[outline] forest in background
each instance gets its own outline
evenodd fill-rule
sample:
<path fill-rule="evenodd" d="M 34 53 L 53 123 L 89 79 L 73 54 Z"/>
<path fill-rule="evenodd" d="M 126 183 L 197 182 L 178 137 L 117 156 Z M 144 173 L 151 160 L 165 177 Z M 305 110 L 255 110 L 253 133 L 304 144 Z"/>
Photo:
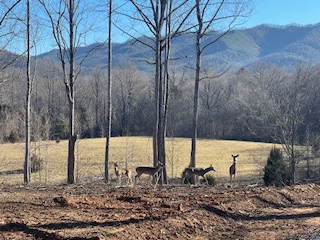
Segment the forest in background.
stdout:
<path fill-rule="evenodd" d="M 250 69 L 242 68 L 236 71 L 231 71 L 219 77 L 209 77 L 215 74 L 211 72 L 201 83 L 199 98 L 199 119 L 198 138 L 231 139 L 251 141 L 274 142 L 282 142 L 279 136 L 287 138 L 289 133 L 294 131 L 294 144 L 315 144 L 320 132 L 318 120 L 320 115 L 320 97 L 319 93 L 320 83 L 319 65 L 308 67 L 302 66 L 289 73 L 276 66 L 261 63 Z M 135 62 L 124 62 L 122 69 L 114 69 L 112 121 L 112 136 L 151 136 L 153 124 L 153 78 L 136 69 Z M 61 78 L 62 73 L 56 63 L 46 61 L 37 71 L 34 84 L 32 100 L 32 115 L 31 128 L 33 141 L 52 139 L 68 139 L 68 109 L 64 87 Z M 77 79 L 76 96 L 76 132 L 83 138 L 105 137 L 106 115 L 106 72 L 98 68 L 83 70 Z M 0 132 L 1 142 L 16 142 L 24 139 L 24 118 L 25 84 L 23 72 L 16 68 L 6 69 L 11 80 L 3 83 L 0 89 Z M 180 72 L 172 70 L 169 85 L 169 103 L 166 134 L 170 137 L 190 137 L 193 94 L 193 75 L 189 72 Z"/>

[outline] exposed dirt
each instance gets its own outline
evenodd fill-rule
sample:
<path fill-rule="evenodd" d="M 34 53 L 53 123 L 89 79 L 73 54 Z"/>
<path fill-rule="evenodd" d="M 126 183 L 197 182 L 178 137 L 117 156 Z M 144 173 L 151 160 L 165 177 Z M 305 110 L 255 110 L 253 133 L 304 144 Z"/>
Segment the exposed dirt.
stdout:
<path fill-rule="evenodd" d="M 320 230 L 320 185 L 313 184 L 276 188 L 254 187 L 256 188 L 219 186 L 213 187 L 161 186 L 155 191 L 151 185 L 115 188 L 101 183 L 87 185 L 67 185 L 42 187 L 34 186 L 0 186 L 0 239 L 253 239 L 303 239 L 314 232 Z"/>

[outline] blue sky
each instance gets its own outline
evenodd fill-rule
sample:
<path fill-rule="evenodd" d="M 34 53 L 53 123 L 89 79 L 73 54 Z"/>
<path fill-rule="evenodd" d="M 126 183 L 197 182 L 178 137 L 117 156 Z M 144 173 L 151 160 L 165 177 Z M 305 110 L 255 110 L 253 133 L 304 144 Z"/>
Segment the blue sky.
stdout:
<path fill-rule="evenodd" d="M 249 28 L 257 26 L 263 24 L 283 25 L 296 24 L 302 25 L 315 24 L 320 22 L 320 0 L 255 0 L 255 5 L 252 16 L 248 20 L 245 24 L 239 26 L 239 28 Z M 116 30 L 114 33 L 114 41 L 121 40 L 123 39 L 122 36 L 117 35 Z"/>
<path fill-rule="evenodd" d="M 294 23 L 301 24 L 301 25 L 314 24 L 320 22 L 320 0 L 256 0 L 256 6 L 253 14 L 245 25 L 245 27 L 251 27 L 262 24 L 266 23 L 267 24 L 286 25 Z"/>

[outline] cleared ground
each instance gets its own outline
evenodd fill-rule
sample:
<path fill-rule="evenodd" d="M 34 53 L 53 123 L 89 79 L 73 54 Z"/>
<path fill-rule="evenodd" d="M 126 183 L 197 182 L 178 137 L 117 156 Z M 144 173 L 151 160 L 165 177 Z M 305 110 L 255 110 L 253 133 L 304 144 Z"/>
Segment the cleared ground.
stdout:
<path fill-rule="evenodd" d="M 97 182 L 89 185 L 65 185 L 40 187 L 34 186 L 0 185 L 0 239 L 302 239 L 320 229 L 320 186 L 315 184 L 300 185 L 278 188 L 231 186 L 223 185 L 214 187 L 200 186 L 196 187 L 178 186 L 159 186 L 156 191 L 151 185 L 144 184 L 132 186 L 116 187 Z"/>

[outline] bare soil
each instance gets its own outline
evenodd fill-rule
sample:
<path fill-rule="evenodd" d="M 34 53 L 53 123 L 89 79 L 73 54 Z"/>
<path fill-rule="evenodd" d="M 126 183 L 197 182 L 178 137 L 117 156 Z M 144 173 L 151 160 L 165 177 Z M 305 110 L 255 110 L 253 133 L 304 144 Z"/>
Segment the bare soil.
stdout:
<path fill-rule="evenodd" d="M 155 191 L 152 185 L 142 185 L 117 187 L 99 183 L 82 185 L 36 186 L 12 186 L 4 185 L 0 186 L 0 239 L 148 239 L 307 239 L 306 236 L 320 230 L 320 185 L 314 184 L 298 185 L 281 188 L 263 187 L 217 186 L 213 187 L 203 186 L 192 187 L 184 186 L 159 186 Z"/>

